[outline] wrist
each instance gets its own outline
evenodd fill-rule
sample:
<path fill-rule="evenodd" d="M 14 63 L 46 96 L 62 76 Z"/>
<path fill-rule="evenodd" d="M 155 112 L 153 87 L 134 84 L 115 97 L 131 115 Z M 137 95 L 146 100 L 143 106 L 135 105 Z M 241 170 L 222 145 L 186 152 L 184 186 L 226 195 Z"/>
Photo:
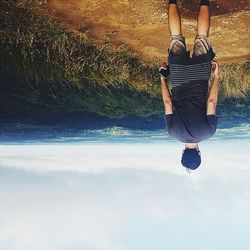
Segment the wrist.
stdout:
<path fill-rule="evenodd" d="M 214 79 L 217 80 L 219 79 L 219 75 L 218 74 L 214 74 Z"/>

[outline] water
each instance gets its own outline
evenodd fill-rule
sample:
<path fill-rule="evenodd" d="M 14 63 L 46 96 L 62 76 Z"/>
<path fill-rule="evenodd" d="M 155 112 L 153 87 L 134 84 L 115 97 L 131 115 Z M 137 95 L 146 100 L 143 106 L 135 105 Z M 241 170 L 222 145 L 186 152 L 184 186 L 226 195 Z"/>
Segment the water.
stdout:
<path fill-rule="evenodd" d="M 180 143 L 168 138 L 164 129 L 152 130 L 137 130 L 114 126 L 102 129 L 73 129 L 57 130 L 49 126 L 19 125 L 19 131 L 14 124 L 12 130 L 8 125 L 8 133 L 2 133 L 0 149 L 0 249 L 17 250 L 86 250 L 190 250 L 228 250 L 233 249 L 250 250 L 249 238 L 250 222 L 249 216 L 250 202 L 250 158 L 249 154 L 250 136 L 250 126 L 246 122 L 238 125 L 219 128 L 213 138 L 200 143 L 202 158 L 202 165 L 198 170 L 190 174 L 180 165 L 180 157 L 184 146 Z"/>

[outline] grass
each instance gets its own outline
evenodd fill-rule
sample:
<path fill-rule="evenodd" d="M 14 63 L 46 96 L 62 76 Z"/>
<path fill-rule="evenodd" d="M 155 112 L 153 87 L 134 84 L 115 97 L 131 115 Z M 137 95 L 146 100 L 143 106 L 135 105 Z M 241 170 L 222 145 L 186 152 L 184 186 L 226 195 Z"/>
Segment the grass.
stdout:
<path fill-rule="evenodd" d="M 85 110 L 112 116 L 121 116 L 129 114 L 145 115 L 161 113 L 162 109 L 161 92 L 159 82 L 158 68 L 159 62 L 144 62 L 137 57 L 128 46 L 121 46 L 115 50 L 110 44 L 97 45 L 83 32 L 68 31 L 60 22 L 38 14 L 34 10 L 34 6 L 46 4 L 46 0 L 28 1 L 18 1 L 0 0 L 0 72 L 23 79 L 22 84 L 27 91 L 22 93 L 22 98 L 32 103 L 41 105 L 54 111 L 68 111 Z M 222 99 L 234 97 L 239 98 L 246 97 L 249 92 L 250 73 L 249 62 L 221 66 L 220 74 L 222 81 L 221 93 Z M 69 87 L 65 91 L 65 86 Z"/>
<path fill-rule="evenodd" d="M 223 66 L 220 71 L 221 87 L 222 97 L 227 98 L 233 97 L 240 98 L 245 97 L 248 95 L 250 88 L 250 61 L 246 62 L 235 63 Z"/>
<path fill-rule="evenodd" d="M 97 45 L 90 41 L 84 33 L 66 31 L 62 24 L 54 20 L 34 14 L 31 9 L 19 5 L 14 1 L 1 0 L 1 21 L 1 56 L 1 65 L 8 71 L 13 71 L 29 80 L 39 83 L 51 81 L 61 81 L 76 85 L 80 88 L 84 86 L 84 80 L 90 80 L 102 86 L 114 86 L 118 87 L 125 84 L 130 84 L 142 90 L 151 85 L 152 77 L 148 74 L 141 74 L 146 70 L 149 74 L 150 66 L 143 63 L 124 46 L 120 46 L 116 51 L 109 44 Z"/>

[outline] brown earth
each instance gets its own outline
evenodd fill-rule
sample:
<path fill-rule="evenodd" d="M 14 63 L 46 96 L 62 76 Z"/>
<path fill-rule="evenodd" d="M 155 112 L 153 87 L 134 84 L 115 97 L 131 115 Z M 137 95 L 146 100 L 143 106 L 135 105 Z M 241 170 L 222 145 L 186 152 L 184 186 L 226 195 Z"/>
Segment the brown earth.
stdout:
<path fill-rule="evenodd" d="M 126 44 L 143 59 L 148 60 L 165 60 L 169 37 L 166 9 L 166 1 L 160 0 L 117 0 L 113 1 L 107 0 L 49 0 L 48 8 L 50 15 L 63 21 L 69 29 L 88 32 L 89 36 L 100 43 L 107 42 L 115 46 Z M 221 63 L 245 60 L 250 58 L 250 0 L 216 0 L 211 2 L 212 15 L 210 37 L 214 47 L 217 52 L 217 58 Z M 182 15 L 183 32 L 186 37 L 188 48 L 191 50 L 196 28 L 196 19 L 198 8 L 198 0 L 183 1 L 179 1 Z"/>

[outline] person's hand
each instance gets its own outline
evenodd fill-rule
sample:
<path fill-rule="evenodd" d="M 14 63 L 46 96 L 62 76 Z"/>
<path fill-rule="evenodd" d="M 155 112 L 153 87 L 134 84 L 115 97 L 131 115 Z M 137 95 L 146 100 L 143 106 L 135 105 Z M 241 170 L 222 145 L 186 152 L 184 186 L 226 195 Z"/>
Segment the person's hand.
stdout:
<path fill-rule="evenodd" d="M 218 61 L 213 60 L 212 63 L 212 69 L 214 76 L 214 77 L 218 78 L 219 76 L 219 66 L 217 62 Z"/>
<path fill-rule="evenodd" d="M 167 61 L 163 61 L 165 62 L 162 62 L 161 67 L 159 69 L 159 73 L 161 76 L 161 78 L 162 76 L 165 80 L 169 74 L 169 67 Z"/>

